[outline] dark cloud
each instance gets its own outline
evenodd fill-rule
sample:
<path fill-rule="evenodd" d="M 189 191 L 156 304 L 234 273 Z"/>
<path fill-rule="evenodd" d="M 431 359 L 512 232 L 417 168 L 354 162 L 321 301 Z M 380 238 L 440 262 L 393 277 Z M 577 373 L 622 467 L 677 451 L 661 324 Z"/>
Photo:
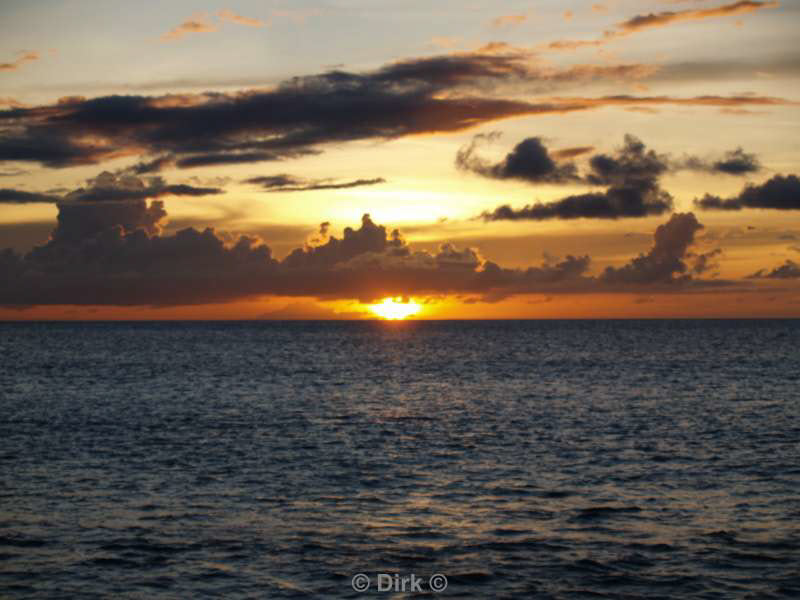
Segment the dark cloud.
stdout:
<path fill-rule="evenodd" d="M 694 283 L 682 260 L 695 230 L 685 225 L 687 218 L 699 227 L 692 215 L 677 215 L 657 230 L 654 250 L 619 269 L 607 269 L 599 278 L 588 275 L 590 256 L 568 256 L 561 261 L 548 256 L 540 266 L 510 269 L 484 259 L 475 249 L 443 244 L 434 252 L 414 251 L 397 230 L 388 230 L 365 215 L 359 228 L 346 228 L 341 238 L 331 234 L 329 224 L 323 222 L 317 235 L 301 248 L 294 249 L 282 261 L 274 258 L 269 247 L 252 236 L 229 237 L 211 230 L 181 229 L 173 235 L 163 235 L 162 224 L 166 214 L 162 201 L 59 202 L 58 223 L 49 240 L 23 256 L 9 249 L 0 253 L 0 305 L 21 307 L 46 304 L 109 305 L 167 305 L 221 302 L 266 295 L 370 300 L 390 296 L 455 294 L 481 297 L 483 301 L 496 301 L 514 294 L 615 292 L 670 287 Z"/>
<path fill-rule="evenodd" d="M 565 148 L 558 150 L 552 152 L 552 156 L 557 159 L 564 159 L 573 158 L 585 154 L 587 154 L 595 150 L 595 146 L 582 146 L 578 147 Z"/>
<path fill-rule="evenodd" d="M 128 171 L 133 174 L 137 175 L 141 175 L 158 172 L 174 164 L 174 159 L 170 156 L 161 156 L 156 158 L 139 162 L 129 168 Z"/>
<path fill-rule="evenodd" d="M 721 248 L 716 248 L 704 253 L 688 253 L 687 258 L 693 258 L 693 263 L 691 267 L 691 272 L 698 275 L 703 274 L 718 268 L 719 264 L 714 259 L 722 254 Z"/>
<path fill-rule="evenodd" d="M 308 179 L 286 174 L 279 174 L 275 175 L 251 177 L 242 182 L 261 186 L 265 191 L 274 192 L 291 192 L 321 190 L 343 189 L 381 184 L 387 181 L 383 178 L 359 179 L 343 182 L 336 182 L 330 179 Z"/>
<path fill-rule="evenodd" d="M 590 183 L 602 185 L 623 186 L 632 183 L 645 187 L 655 185 L 657 179 L 669 169 L 669 158 L 652 150 L 647 150 L 645 144 L 633 135 L 626 134 L 624 138 L 624 144 L 612 154 L 599 154 L 592 156 L 589 162 L 590 170 L 585 179 Z"/>
<path fill-rule="evenodd" d="M 456 157 L 456 166 L 460 169 L 476 173 L 486 177 L 497 179 L 516 179 L 533 183 L 564 183 L 578 180 L 577 169 L 573 163 L 557 163 L 551 156 L 539 137 L 531 137 L 523 140 L 499 163 L 490 163 L 476 154 L 476 148 L 479 143 L 495 139 L 498 134 L 476 135 L 470 144 L 460 149 Z"/>
<path fill-rule="evenodd" d="M 800 179 L 794 175 L 776 175 L 760 185 L 749 184 L 735 197 L 724 199 L 718 196 L 707 194 L 703 197 L 694 201 L 695 206 L 703 210 L 740 210 L 746 208 L 752 208 L 786 210 L 800 210 Z"/>
<path fill-rule="evenodd" d="M 692 213 L 676 214 L 672 215 L 669 221 L 655 229 L 654 244 L 649 252 L 631 260 L 628 264 L 618 268 L 608 266 L 601 276 L 601 280 L 615 284 L 658 284 L 682 282 L 690 280 L 692 275 L 686 273 L 688 268 L 684 261 L 697 231 L 703 228 Z"/>
<path fill-rule="evenodd" d="M 762 168 L 758 157 L 754 154 L 745 152 L 741 147 L 726 153 L 722 158 L 711 160 L 706 160 L 696 157 L 687 157 L 682 160 L 675 162 L 673 168 L 677 170 L 683 169 L 703 171 L 716 174 L 743 175 L 759 172 Z"/>
<path fill-rule="evenodd" d="M 66 98 L 53 105 L 0 109 L 0 161 L 30 161 L 54 168 L 96 163 L 123 156 L 136 155 L 152 157 L 136 166 L 138 173 L 153 172 L 169 164 L 191 167 L 276 160 L 318 152 L 323 145 L 355 140 L 392 139 L 408 135 L 456 132 L 500 119 L 526 115 L 567 113 L 601 107 L 668 104 L 712 106 L 738 106 L 786 104 L 786 100 L 748 95 L 735 97 L 705 96 L 694 98 L 612 96 L 601 98 L 549 98 L 538 103 L 501 97 L 504 91 L 521 82 L 584 80 L 588 77 L 632 78 L 648 70 L 641 65 L 580 65 L 561 70 L 536 66 L 529 54 L 509 51 L 505 53 L 488 52 L 440 56 L 401 61 L 364 74 L 337 70 L 289 80 L 274 88 L 228 93 L 183 94 L 158 96 L 118 95 L 91 98 Z"/>
<path fill-rule="evenodd" d="M 124 173 L 113 173 L 106 171 L 93 178 L 89 179 L 86 186 L 70 191 L 64 195 L 56 195 L 52 192 L 42 193 L 5 188 L 0 190 L 0 203 L 44 203 L 79 202 L 83 203 L 100 202 L 121 202 L 154 198 L 166 196 L 192 196 L 197 197 L 222 194 L 225 190 L 215 187 L 199 187 L 186 184 L 167 184 L 162 177 L 150 177 L 143 180 L 135 176 Z"/>
<path fill-rule="evenodd" d="M 800 278 L 800 264 L 797 263 L 789 259 L 787 259 L 784 264 L 777 267 L 770 271 L 762 269 L 749 276 L 749 278 L 790 279 Z"/>
<path fill-rule="evenodd" d="M 16 204 L 39 203 L 52 203 L 57 202 L 60 198 L 56 196 L 45 193 L 31 192 L 21 190 L 6 188 L 0 188 L 0 204 Z"/>
<path fill-rule="evenodd" d="M 662 214 L 672 210 L 672 196 L 659 186 L 659 177 L 668 170 L 668 158 L 647 149 L 642 142 L 633 136 L 626 134 L 624 145 L 612 154 L 595 154 L 589 161 L 589 172 L 581 179 L 589 184 L 609 186 L 605 191 L 571 195 L 551 203 L 536 203 L 516 210 L 507 205 L 497 207 L 494 211 L 483 213 L 482 218 L 486 221 L 511 220 L 535 220 L 589 218 L 612 219 L 642 217 Z"/>
<path fill-rule="evenodd" d="M 650 28 L 663 27 L 674 23 L 701 20 L 714 17 L 735 15 L 749 13 L 765 8 L 776 7 L 780 3 L 771 1 L 762 2 L 762 1 L 744 0 L 706 9 L 675 11 L 668 11 L 635 16 L 617 25 L 617 29 L 606 33 L 606 37 L 613 37 L 635 33 Z"/>

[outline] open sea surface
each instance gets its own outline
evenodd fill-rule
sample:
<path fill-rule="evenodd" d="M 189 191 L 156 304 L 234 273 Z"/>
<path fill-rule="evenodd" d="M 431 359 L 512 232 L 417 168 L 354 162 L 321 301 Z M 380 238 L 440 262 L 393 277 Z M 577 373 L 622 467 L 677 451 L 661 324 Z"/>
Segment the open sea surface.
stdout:
<path fill-rule="evenodd" d="M 475 598 L 751 599 L 800 598 L 800 321 L 670 321 L 83 323 L 0 324 L 0 598 L 402 598 L 413 594 L 377 591 L 379 573 L 422 578 L 422 597 Z M 428 586 L 432 574 L 446 575 L 448 587 L 436 595 Z M 370 578 L 370 589 L 359 594 L 350 583 L 359 572 Z"/>

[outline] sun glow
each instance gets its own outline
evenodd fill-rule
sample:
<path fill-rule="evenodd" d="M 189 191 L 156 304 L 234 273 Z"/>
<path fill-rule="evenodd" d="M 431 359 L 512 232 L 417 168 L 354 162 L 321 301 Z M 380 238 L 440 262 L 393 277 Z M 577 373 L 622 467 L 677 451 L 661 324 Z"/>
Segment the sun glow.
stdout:
<path fill-rule="evenodd" d="M 371 312 L 384 319 L 391 320 L 402 320 L 418 313 L 420 309 L 420 305 L 410 300 L 405 300 L 401 298 L 386 298 L 380 303 L 367 306 Z"/>

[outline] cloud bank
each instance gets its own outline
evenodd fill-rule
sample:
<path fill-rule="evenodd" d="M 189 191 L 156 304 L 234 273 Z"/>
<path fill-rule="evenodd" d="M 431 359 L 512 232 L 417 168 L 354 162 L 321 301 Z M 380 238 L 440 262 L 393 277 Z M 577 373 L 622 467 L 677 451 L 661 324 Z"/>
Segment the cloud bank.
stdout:
<path fill-rule="evenodd" d="M 165 236 L 162 225 L 167 215 L 162 200 L 88 200 L 84 191 L 72 200 L 59 202 L 58 222 L 48 241 L 22 256 L 9 249 L 0 252 L 0 305 L 20 307 L 61 304 L 88 305 L 173 305 L 221 302 L 267 295 L 373 300 L 387 296 L 441 294 L 470 295 L 493 301 L 520 293 L 580 293 L 634 291 L 687 291 L 710 283 L 693 277 L 686 262 L 695 233 L 701 226 L 692 214 L 675 215 L 657 230 L 652 250 L 619 268 L 608 268 L 598 276 L 589 275 L 591 260 L 588 255 L 545 260 L 541 265 L 524 268 L 505 268 L 482 257 L 476 249 L 444 244 L 435 252 L 413 250 L 398 230 L 388 230 L 364 215 L 359 228 L 345 228 L 341 238 L 331 234 L 329 223 L 323 223 L 314 239 L 289 253 L 282 261 L 275 258 L 267 244 L 252 236 L 232 237 L 209 228 L 200 231 L 191 227 Z"/>

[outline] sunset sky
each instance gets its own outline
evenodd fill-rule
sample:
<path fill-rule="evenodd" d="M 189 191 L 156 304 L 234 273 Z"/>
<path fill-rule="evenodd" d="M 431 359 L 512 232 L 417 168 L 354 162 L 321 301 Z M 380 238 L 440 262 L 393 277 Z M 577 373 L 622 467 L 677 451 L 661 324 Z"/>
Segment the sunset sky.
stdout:
<path fill-rule="evenodd" d="M 0 319 L 374 318 L 368 307 L 390 297 L 419 305 L 418 318 L 800 317 L 800 51 L 797 44 L 800 0 L 759 1 L 691 0 L 546 0 L 530 2 L 352 0 L 135 3 L 116 1 L 3 1 L 0 16 Z"/>

